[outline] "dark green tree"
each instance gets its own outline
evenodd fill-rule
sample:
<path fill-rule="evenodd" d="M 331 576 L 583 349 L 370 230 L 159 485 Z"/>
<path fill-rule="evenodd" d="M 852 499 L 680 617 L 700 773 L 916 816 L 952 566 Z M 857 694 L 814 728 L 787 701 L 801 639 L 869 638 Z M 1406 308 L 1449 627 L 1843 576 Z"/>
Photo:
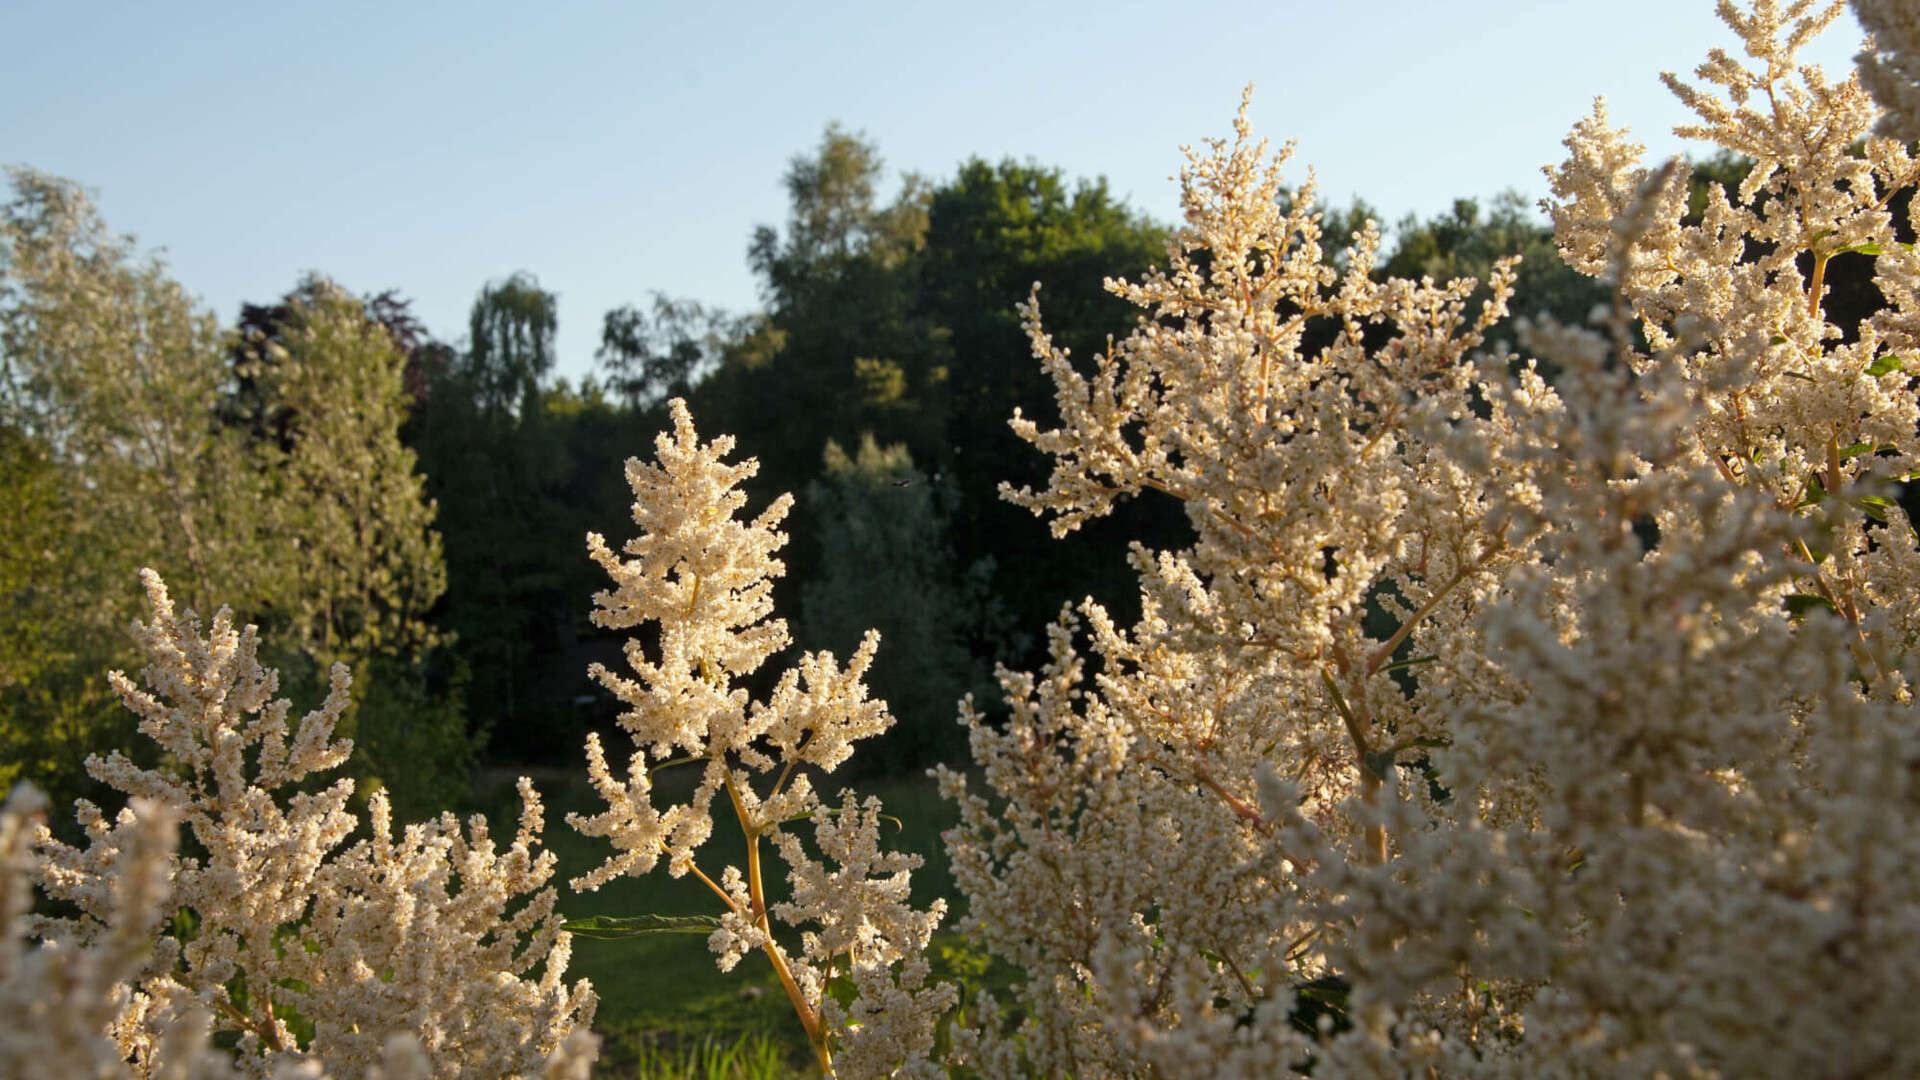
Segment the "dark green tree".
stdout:
<path fill-rule="evenodd" d="M 583 554 L 588 530 L 615 533 L 628 503 L 620 462 L 642 444 L 631 412 L 617 408 L 591 380 L 577 391 L 564 382 L 548 383 L 558 303 L 527 275 L 519 274 L 481 290 L 470 323 L 474 337 L 430 382 L 418 444 L 444 538 L 449 581 L 439 624 L 456 638 L 457 676 L 465 679 L 469 714 L 490 732 L 490 754 L 512 760 L 544 760 L 574 753 L 584 729 L 596 719 L 597 700 L 584 672 L 598 641 L 586 618 L 596 570 Z"/>
<path fill-rule="evenodd" d="M 925 423 L 933 342 L 930 328 L 915 319 L 913 259 L 924 241 L 926 190 L 920 179 L 908 175 L 892 202 L 879 199 L 885 169 L 876 148 L 863 138 L 830 125 L 815 153 L 794 159 L 785 178 L 790 208 L 785 228 L 759 227 L 748 250 L 767 304 L 766 319 L 737 340 L 720 369 L 695 393 L 692 404 L 703 422 L 736 433 L 743 451 L 760 458 L 763 470 L 755 485 L 761 495 L 802 490 L 816 472 L 822 447 L 830 437 L 849 443 L 864 429 L 889 442 Z M 796 534 L 797 564 L 791 574 L 803 574 L 808 545 Z"/>
<path fill-rule="evenodd" d="M 630 304 L 606 313 L 596 361 L 605 375 L 606 388 L 633 412 L 648 408 L 674 397 L 687 397 L 693 386 L 718 368 L 729 351 L 751 336 L 759 319 L 754 316 L 737 316 L 687 300 L 676 300 L 655 292 L 650 313 Z"/>
<path fill-rule="evenodd" d="M 1521 255 L 1508 321 L 1492 331 L 1489 340 L 1511 339 L 1512 318 L 1539 319 L 1543 314 L 1563 323 L 1584 324 L 1595 306 L 1609 301 L 1612 291 L 1605 285 L 1566 266 L 1554 244 L 1551 225 L 1516 192 L 1510 190 L 1495 197 L 1486 208 L 1474 199 L 1457 199 L 1449 211 L 1423 221 L 1410 216 L 1396 226 L 1393 251 L 1380 268 L 1379 274 L 1417 279 L 1428 275 L 1438 282 L 1467 275 L 1481 283 L 1470 303 L 1479 303 L 1487 296 L 1487 280 L 1497 260 L 1507 255 Z"/>
<path fill-rule="evenodd" d="M 866 682 L 876 695 L 886 700 L 899 723 L 879 741 L 864 766 L 896 771 L 932 760 L 951 760 L 965 749 L 955 703 L 969 691 L 984 699 L 992 688 L 990 665 L 971 651 L 970 632 L 1001 623 L 1002 610 L 986 587 L 993 568 L 990 559 L 964 573 L 955 564 L 949 529 L 955 494 L 950 481 L 934 482 L 915 466 L 904 444 L 880 447 L 869 434 L 851 457 L 836 441 L 827 442 L 821 476 L 807 486 L 801 509 L 813 520 L 821 551 L 816 574 L 801 587 L 802 613 L 795 636 L 803 647 L 850 655 L 868 628 L 880 630 L 882 644 Z"/>
<path fill-rule="evenodd" d="M 535 405 L 543 380 L 553 367 L 558 303 L 557 295 L 542 289 L 532 275 L 521 271 L 504 280 L 487 284 L 482 290 L 470 313 L 468 351 L 463 362 L 464 376 L 481 414 L 518 416 Z"/>
<path fill-rule="evenodd" d="M 536 602 L 552 590 L 556 578 L 543 561 L 552 546 L 547 527 L 553 508 L 544 479 L 551 474 L 539 402 L 540 379 L 550 365 L 558 304 L 527 275 L 519 274 L 483 287 L 472 308 L 469 343 L 429 385 L 427 412 L 417 440 L 429 492 L 438 506 L 449 578 L 439 624 L 455 636 L 461 666 L 468 681 L 470 715 L 478 725 L 509 734 L 522 717 Z"/>
<path fill-rule="evenodd" d="M 877 187 L 884 177 L 884 164 L 876 146 L 862 135 L 846 133 L 836 124 L 828 125 L 816 154 L 794 158 L 785 177 L 791 209 L 784 233 L 770 226 L 757 227 L 749 249 L 749 262 L 762 278 L 763 295 L 775 314 L 799 307 L 822 289 L 831 289 L 854 263 L 869 262 L 883 269 L 894 267 L 922 246 L 926 225 L 924 183 L 912 174 L 904 178 L 901 194 L 890 204 L 879 203 Z"/>
<path fill-rule="evenodd" d="M 1007 427 L 1015 409 L 1049 424 L 1057 418 L 1051 385 L 1034 361 L 1017 309 L 1040 280 L 1050 284 L 1038 297 L 1055 340 L 1089 363 L 1113 335 L 1124 334 L 1133 324 L 1133 310 L 1100 286 L 1106 278 L 1139 276 L 1164 255 L 1168 232 L 1115 199 L 1103 180 L 1069 183 L 1060 170 L 1011 161 L 994 164 L 974 158 L 932 193 L 916 316 L 937 331 L 940 419 L 905 439 L 918 461 L 954 483 L 959 494 L 952 525 L 957 561 L 963 567 L 994 559 L 993 591 L 1008 599 L 1016 626 L 1046 625 L 1063 602 L 1094 593 L 1124 614 L 1137 594 L 1115 535 L 1142 536 L 1149 543 L 1176 543 L 1185 533 L 1184 519 L 1149 503 L 1125 507 L 1119 516 L 1062 542 L 1051 540 L 1042 522 L 998 498 L 999 484 L 1041 484 L 1048 464 Z"/>

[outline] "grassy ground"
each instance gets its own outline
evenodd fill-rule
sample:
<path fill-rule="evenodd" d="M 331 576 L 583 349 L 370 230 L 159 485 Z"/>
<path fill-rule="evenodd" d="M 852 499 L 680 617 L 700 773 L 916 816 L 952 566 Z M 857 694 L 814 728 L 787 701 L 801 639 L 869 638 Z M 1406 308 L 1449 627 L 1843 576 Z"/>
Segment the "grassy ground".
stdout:
<path fill-rule="evenodd" d="M 759 952 L 749 954 L 730 975 L 718 972 L 704 934 L 661 934 L 621 940 L 576 940 L 568 978 L 588 977 L 601 999 L 594 1027 L 604 1036 L 602 1060 L 595 1077 L 698 1077 L 758 1080 L 815 1073 L 804 1037 L 768 961 Z M 584 767 L 576 772 L 543 771 L 533 779 L 548 809 L 545 842 L 558 858 L 559 909 L 569 917 L 717 914 L 719 901 L 692 875 L 675 881 L 662 865 L 644 878 L 621 878 L 596 892 L 574 893 L 565 882 L 599 865 L 613 850 L 606 840 L 581 836 L 563 822 L 567 812 L 595 813 L 604 807 L 586 780 Z M 954 806 L 940 799 L 930 778 L 914 775 L 853 784 L 860 796 L 877 795 L 900 824 L 882 823 L 885 845 L 920 853 L 928 862 L 914 877 L 915 904 L 954 894 L 940 833 L 958 820 Z M 744 865 L 744 844 L 724 804 L 716 805 L 715 833 L 697 862 L 714 879 L 726 864 Z M 477 795 L 497 829 L 509 835 L 519 809 L 513 773 L 484 776 Z M 936 939 L 936 970 L 948 978 L 963 974 L 977 978 L 963 942 L 949 930 Z M 684 798 L 698 778 L 693 765 L 657 774 L 655 805 Z M 783 866 L 775 856 L 766 862 L 770 901 L 786 893 Z M 816 786 L 836 795 L 840 787 L 830 776 Z"/>

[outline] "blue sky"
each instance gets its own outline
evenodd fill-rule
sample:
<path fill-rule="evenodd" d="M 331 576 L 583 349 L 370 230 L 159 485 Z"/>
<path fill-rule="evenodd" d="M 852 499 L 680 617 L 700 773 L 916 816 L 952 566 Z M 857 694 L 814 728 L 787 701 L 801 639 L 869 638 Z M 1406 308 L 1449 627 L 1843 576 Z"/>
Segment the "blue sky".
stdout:
<path fill-rule="evenodd" d="M 400 288 L 435 334 L 456 341 L 482 283 L 524 269 L 559 294 L 561 373 L 587 372 L 603 312 L 655 290 L 742 310 L 759 301 L 744 253 L 753 226 L 785 220 L 784 170 L 833 120 L 876 141 L 890 168 L 945 178 L 967 157 L 1030 159 L 1108 183 L 1137 209 L 1171 220 L 1180 145 L 1227 133 L 1243 85 L 1255 83 L 1253 121 L 1262 135 L 1299 141 L 1295 178 L 1311 163 L 1333 202 L 1361 194 L 1390 222 L 1512 187 L 1534 198 L 1545 192 L 1539 171 L 1597 92 L 1656 154 L 1686 150 L 1667 130 L 1684 115 L 1657 80 L 1662 69 L 1689 73 L 1712 45 L 1735 45 L 1706 0 L 1422 0 L 926 4 L 386 3 L 266 4 L 45 2 L 13 3 L 3 15 L 10 47 L 0 70 L 0 160 L 69 176 L 95 189 L 108 224 L 164 251 L 175 275 L 229 323 L 242 301 L 273 299 L 314 269 L 360 292 Z M 1861 33 L 1849 14 L 1807 55 L 1837 75 L 1856 51 Z"/>

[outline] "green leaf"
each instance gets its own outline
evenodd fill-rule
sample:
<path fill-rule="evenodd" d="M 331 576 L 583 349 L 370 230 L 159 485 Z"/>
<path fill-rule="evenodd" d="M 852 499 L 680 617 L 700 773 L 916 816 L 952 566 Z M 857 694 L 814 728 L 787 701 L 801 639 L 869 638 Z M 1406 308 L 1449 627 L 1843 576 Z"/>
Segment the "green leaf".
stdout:
<path fill-rule="evenodd" d="M 810 811 L 793 815 L 777 823 L 783 825 L 811 819 L 816 811 Z M 898 830 L 904 831 L 904 824 L 898 817 L 883 813 L 878 815 L 881 820 L 893 823 Z M 823 805 L 817 808 L 831 816 L 838 816 L 844 808 Z"/>
<path fill-rule="evenodd" d="M 1345 1007 L 1347 1000 L 1347 995 L 1342 989 L 1318 986 L 1306 986 L 1297 991 L 1297 996 L 1303 999 L 1341 1008 Z"/>
<path fill-rule="evenodd" d="M 850 1008 L 859 996 L 860 988 L 853 979 L 845 975 L 835 975 L 826 983 L 826 992 L 844 1008 Z"/>
<path fill-rule="evenodd" d="M 1383 782 L 1392 781 L 1395 767 L 1395 753 L 1392 749 L 1384 751 L 1371 752 L 1366 755 L 1365 764 L 1367 771 L 1377 779 Z"/>
<path fill-rule="evenodd" d="M 682 916 L 666 916 L 650 914 L 630 917 L 606 916 L 602 915 L 567 921 L 561 928 L 580 937 L 611 940 L 666 933 L 710 934 L 721 927 L 720 917 L 704 915 Z"/>
<path fill-rule="evenodd" d="M 1816 594 L 1802 593 L 1794 593 L 1784 597 L 1784 603 L 1790 617 L 1797 619 L 1802 617 L 1809 611 L 1818 608 L 1824 608 L 1830 611 L 1835 610 L 1833 604 L 1825 598 Z"/>
<path fill-rule="evenodd" d="M 1391 749 L 1385 752 L 1389 756 L 1396 756 L 1399 752 L 1411 749 L 1447 748 L 1453 745 L 1451 736 L 1420 736 L 1396 743 Z M 1420 767 L 1429 760 L 1424 755 L 1411 763 L 1412 767 Z"/>
<path fill-rule="evenodd" d="M 1413 658 L 1389 664 L 1379 670 L 1384 671 L 1392 671 L 1398 669 L 1406 668 L 1439 660 L 1437 654 Z"/>
<path fill-rule="evenodd" d="M 1337 975 L 1328 975 L 1294 986 L 1295 1000 L 1294 1006 L 1288 1017 L 1289 1023 L 1298 1031 L 1316 1037 L 1320 1034 L 1318 1023 L 1323 1016 L 1332 1021 L 1332 1031 L 1336 1033 L 1351 1028 L 1351 1022 L 1348 1016 L 1351 986 L 1345 978 Z"/>
<path fill-rule="evenodd" d="M 1787 377 L 1792 378 L 1811 383 L 1816 382 L 1814 378 L 1805 374 L 1797 372 L 1788 371 L 1781 373 Z"/>
<path fill-rule="evenodd" d="M 196 911 L 188 907 L 183 907 L 174 912 L 169 922 L 169 933 L 183 945 L 193 942 L 199 937 L 200 921 Z"/>
<path fill-rule="evenodd" d="M 1890 354 L 1881 356 L 1873 361 L 1866 370 L 1866 374 L 1873 377 L 1880 377 L 1896 371 L 1904 371 L 1903 364 L 1899 357 Z"/>
<path fill-rule="evenodd" d="M 1851 496 L 1847 501 L 1859 508 L 1873 520 L 1885 524 L 1888 519 L 1888 512 L 1895 504 L 1892 500 L 1882 496 L 1870 495 Z"/>
<path fill-rule="evenodd" d="M 1850 445 L 1841 449 L 1838 455 L 1844 460 L 1853 458 L 1881 449 L 1874 444 L 1862 442 Z"/>
<path fill-rule="evenodd" d="M 1879 256 L 1882 252 L 1882 247 L 1875 241 L 1865 241 L 1860 243 L 1839 248 L 1834 251 L 1834 255 L 1849 253 L 1858 253 L 1873 256 Z"/>
<path fill-rule="evenodd" d="M 1816 471 L 1809 476 L 1802 501 L 1794 506 L 1792 510 L 1797 511 L 1824 502 L 1828 497 L 1820 474 Z"/>

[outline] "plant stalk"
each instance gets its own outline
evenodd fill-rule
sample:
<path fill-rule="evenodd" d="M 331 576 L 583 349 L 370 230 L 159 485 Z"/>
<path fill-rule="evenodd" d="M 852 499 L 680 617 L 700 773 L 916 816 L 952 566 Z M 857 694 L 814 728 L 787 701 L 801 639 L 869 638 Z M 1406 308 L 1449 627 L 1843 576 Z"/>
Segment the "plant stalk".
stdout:
<path fill-rule="evenodd" d="M 751 822 L 729 771 L 725 786 L 739 823 L 747 840 L 747 874 L 751 900 L 751 917 L 766 938 L 761 948 L 771 963 L 807 1036 L 809 1044 L 825 1077 L 835 1077 L 827 1036 L 817 1012 L 807 1000 L 793 975 L 784 955 L 777 947 L 772 934 L 764 893 L 759 851 L 760 829 Z"/>

